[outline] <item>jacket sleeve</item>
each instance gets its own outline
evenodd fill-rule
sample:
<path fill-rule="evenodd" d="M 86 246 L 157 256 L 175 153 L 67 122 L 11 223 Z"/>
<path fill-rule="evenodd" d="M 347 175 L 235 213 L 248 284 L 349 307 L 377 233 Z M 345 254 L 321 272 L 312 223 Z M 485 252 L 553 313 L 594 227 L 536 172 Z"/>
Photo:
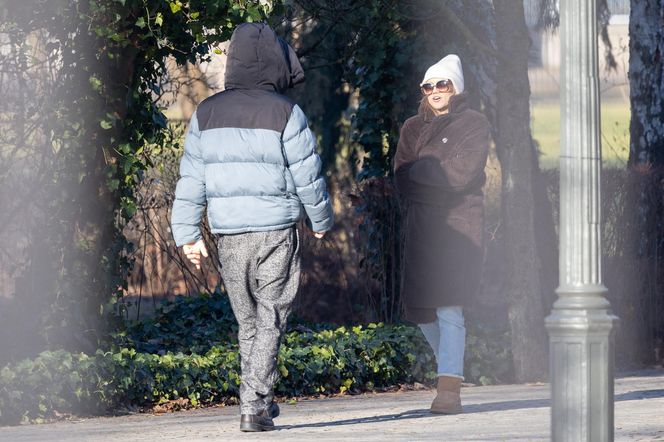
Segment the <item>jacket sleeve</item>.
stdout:
<path fill-rule="evenodd" d="M 206 201 L 204 166 L 201 150 L 200 134 L 196 113 L 194 113 L 190 122 L 184 145 L 184 152 L 180 164 L 180 178 L 177 183 L 171 217 L 171 226 L 176 245 L 180 246 L 194 242 L 203 237 L 199 226 Z"/>
<path fill-rule="evenodd" d="M 409 171 L 409 177 L 415 184 L 431 186 L 445 192 L 460 193 L 468 191 L 484 184 L 485 177 L 484 173 L 489 149 L 489 126 L 487 120 L 483 120 L 471 127 L 466 135 L 458 144 L 458 148 L 442 160 L 434 156 L 424 157 L 413 164 Z"/>
<path fill-rule="evenodd" d="M 296 188 L 296 192 L 302 204 L 315 232 L 322 232 L 330 230 L 334 222 L 333 212 L 325 181 L 321 174 L 321 161 L 316 152 L 316 142 L 312 133 L 308 126 L 306 117 L 298 105 L 294 105 L 288 122 L 284 130 L 282 138 L 285 158 Z"/>

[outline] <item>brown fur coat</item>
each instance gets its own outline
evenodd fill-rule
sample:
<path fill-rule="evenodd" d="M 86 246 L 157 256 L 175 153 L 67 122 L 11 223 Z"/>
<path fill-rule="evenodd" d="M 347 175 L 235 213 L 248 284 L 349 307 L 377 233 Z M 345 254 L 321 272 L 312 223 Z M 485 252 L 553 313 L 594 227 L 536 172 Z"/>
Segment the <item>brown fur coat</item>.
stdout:
<path fill-rule="evenodd" d="M 406 120 L 402 128 L 395 158 L 395 174 L 397 187 L 406 204 L 404 258 L 401 295 L 407 320 L 417 323 L 433 322 L 436 318 L 435 309 L 442 306 L 467 305 L 478 290 L 481 277 L 483 249 L 484 213 L 482 188 L 486 178 L 484 173 L 489 147 L 489 123 L 482 114 L 468 108 L 466 93 L 450 97 L 449 113 L 435 117 L 425 103 L 418 114 Z"/>

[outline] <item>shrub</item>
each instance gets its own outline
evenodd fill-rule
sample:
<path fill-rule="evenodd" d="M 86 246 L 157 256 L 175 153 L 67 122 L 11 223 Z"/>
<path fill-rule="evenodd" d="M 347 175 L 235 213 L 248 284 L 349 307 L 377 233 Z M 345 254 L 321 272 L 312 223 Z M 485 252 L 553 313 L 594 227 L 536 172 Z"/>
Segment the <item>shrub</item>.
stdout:
<path fill-rule="evenodd" d="M 239 392 L 240 366 L 235 323 L 226 296 L 202 295 L 198 297 L 181 297 L 160 307 L 154 319 L 130 325 L 122 332 L 115 335 L 115 342 L 91 355 L 63 351 L 43 352 L 33 359 L 5 366 L 0 372 L 0 425 L 42 421 L 66 414 L 87 415 L 175 401 L 188 407 L 214 403 L 236 403 Z M 327 324 L 308 324 L 293 322 L 284 337 L 277 363 L 281 379 L 276 386 L 276 394 L 287 397 L 364 391 L 416 382 L 432 384 L 436 376 L 434 360 L 430 348 L 417 328 L 409 325 L 370 324 L 366 326 L 334 326 Z M 468 381 L 485 384 L 507 379 L 509 371 L 508 335 L 495 331 L 470 324 L 466 357 L 466 373 Z"/>
<path fill-rule="evenodd" d="M 201 354 L 206 352 L 213 346 L 237 341 L 237 332 L 238 326 L 233 314 L 228 297 L 220 293 L 210 294 L 203 293 L 197 296 L 177 296 L 174 300 L 162 303 L 156 310 L 153 318 L 144 321 L 132 323 L 124 330 L 115 334 L 113 345 L 120 348 L 125 347 L 135 348 L 139 352 L 151 353 L 180 352 L 187 354 L 197 353 Z"/>
<path fill-rule="evenodd" d="M 480 323 L 473 323 L 468 319 L 464 368 L 464 374 L 467 381 L 483 385 L 502 383 L 512 381 L 513 371 L 511 349 L 511 340 L 509 331 Z"/>
<path fill-rule="evenodd" d="M 233 401 L 239 393 L 239 354 L 236 344 L 213 345 L 205 354 L 166 353 L 162 355 L 138 352 L 133 348 L 123 348 L 105 352 L 100 350 L 94 355 L 76 354 L 63 351 L 41 353 L 37 358 L 4 367 L 0 373 L 0 425 L 48 419 L 63 414 L 94 414 L 129 406 L 155 404 L 183 398 L 191 405 Z M 286 335 L 278 359 L 278 368 L 282 378 L 277 387 L 277 394 L 291 396 L 359 391 L 414 381 L 426 382 L 434 378 L 431 353 L 426 352 L 426 344 L 414 327 L 371 324 L 366 329 L 358 327 L 306 332 L 291 332 Z"/>

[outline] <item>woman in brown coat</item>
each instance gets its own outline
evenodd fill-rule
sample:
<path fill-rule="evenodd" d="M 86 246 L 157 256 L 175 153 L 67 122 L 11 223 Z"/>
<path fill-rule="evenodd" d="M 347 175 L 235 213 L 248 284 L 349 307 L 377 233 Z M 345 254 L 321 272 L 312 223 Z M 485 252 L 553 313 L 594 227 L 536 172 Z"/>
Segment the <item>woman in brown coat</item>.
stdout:
<path fill-rule="evenodd" d="M 468 108 L 460 59 L 455 55 L 449 55 L 428 69 L 420 86 L 423 96 L 418 114 L 406 120 L 402 128 L 395 158 L 395 173 L 397 186 L 406 204 L 404 266 L 403 281 L 401 293 L 407 319 L 419 325 L 434 352 L 438 366 L 438 391 L 430 409 L 433 413 L 454 414 L 462 411 L 459 393 L 463 374 L 463 361 L 465 342 L 463 308 L 476 294 L 481 279 L 484 220 L 483 195 L 484 173 L 489 147 L 489 125 L 484 115 Z"/>

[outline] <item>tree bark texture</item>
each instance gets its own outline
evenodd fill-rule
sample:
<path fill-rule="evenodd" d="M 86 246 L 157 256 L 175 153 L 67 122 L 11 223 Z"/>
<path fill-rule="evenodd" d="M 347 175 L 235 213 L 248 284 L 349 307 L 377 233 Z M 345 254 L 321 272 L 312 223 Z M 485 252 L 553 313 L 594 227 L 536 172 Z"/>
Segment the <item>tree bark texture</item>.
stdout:
<path fill-rule="evenodd" d="M 631 111 L 630 136 L 630 164 L 639 164 L 664 165 L 664 103 L 661 99 L 664 95 L 664 0 L 631 0 L 629 29 L 630 43 L 629 72 Z"/>
<path fill-rule="evenodd" d="M 515 376 L 517 382 L 540 379 L 545 375 L 547 358 L 540 275 L 541 267 L 535 230 L 535 210 L 534 183 L 538 172 L 536 154 L 529 126 L 530 120 L 529 100 L 530 94 L 528 75 L 528 51 L 531 43 L 525 21 L 523 2 L 519 0 L 494 0 L 497 45 L 500 56 L 497 68 L 497 128 L 496 146 L 502 172 L 502 229 L 505 246 L 506 279 L 505 290 L 509 298 L 509 315 Z"/>
<path fill-rule="evenodd" d="M 631 113 L 629 162 L 630 168 L 630 182 L 623 224 L 633 227 L 624 233 L 627 253 L 630 259 L 628 268 L 623 271 L 625 278 L 632 281 L 621 295 L 630 301 L 632 308 L 620 314 L 626 315 L 623 336 L 627 341 L 626 347 L 644 362 L 651 363 L 663 357 L 657 350 L 653 351 L 664 338 L 662 328 L 657 325 L 661 323 L 661 312 L 664 307 L 664 285 L 662 277 L 664 273 L 664 206 L 662 195 L 664 189 L 664 89 L 664 0 L 632 0 L 630 7 L 629 36 L 629 72 Z M 635 318 L 639 326 L 631 326 L 635 321 L 627 322 L 630 317 Z"/>

